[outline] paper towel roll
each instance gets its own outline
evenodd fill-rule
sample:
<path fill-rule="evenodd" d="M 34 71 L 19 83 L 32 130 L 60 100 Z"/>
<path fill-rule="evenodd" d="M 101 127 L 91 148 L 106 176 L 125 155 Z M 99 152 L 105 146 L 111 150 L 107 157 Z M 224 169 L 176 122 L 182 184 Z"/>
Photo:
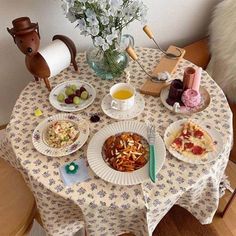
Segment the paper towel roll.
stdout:
<path fill-rule="evenodd" d="M 53 40 L 51 44 L 44 48 L 38 51 L 46 61 L 50 71 L 50 76 L 49 78 L 54 76 L 61 72 L 61 71 L 69 66 L 71 61 L 71 55 L 69 50 L 65 43 L 60 40 Z"/>

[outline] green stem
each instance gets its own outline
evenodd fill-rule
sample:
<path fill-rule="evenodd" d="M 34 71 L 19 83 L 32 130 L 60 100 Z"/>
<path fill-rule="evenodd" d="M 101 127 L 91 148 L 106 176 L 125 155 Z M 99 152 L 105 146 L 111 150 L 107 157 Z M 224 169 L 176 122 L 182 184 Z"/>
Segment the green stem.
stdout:
<path fill-rule="evenodd" d="M 111 74 L 116 75 L 120 75 L 123 71 L 123 67 L 122 69 L 118 63 L 117 64 L 116 58 L 119 54 L 120 53 L 116 51 L 111 49 L 109 49 L 104 52 L 104 63 L 107 67 L 107 70 L 111 72 Z"/>

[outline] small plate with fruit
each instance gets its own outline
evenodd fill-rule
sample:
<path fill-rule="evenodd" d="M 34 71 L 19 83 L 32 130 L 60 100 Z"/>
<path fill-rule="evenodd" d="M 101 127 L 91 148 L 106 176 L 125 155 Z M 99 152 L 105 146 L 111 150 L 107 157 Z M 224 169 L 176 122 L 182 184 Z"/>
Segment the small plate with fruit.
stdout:
<path fill-rule="evenodd" d="M 92 104 L 96 96 L 96 92 L 93 86 L 86 82 L 78 80 L 71 80 L 62 83 L 56 86 L 51 92 L 49 96 L 49 100 L 52 106 L 56 108 L 58 110 L 66 112 L 73 112 L 81 110 L 87 107 Z"/>

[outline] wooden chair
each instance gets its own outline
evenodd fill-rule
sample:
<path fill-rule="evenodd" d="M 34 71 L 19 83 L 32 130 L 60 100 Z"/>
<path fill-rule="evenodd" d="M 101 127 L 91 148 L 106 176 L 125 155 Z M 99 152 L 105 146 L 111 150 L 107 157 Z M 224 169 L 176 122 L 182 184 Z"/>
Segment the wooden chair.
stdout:
<path fill-rule="evenodd" d="M 34 198 L 31 192 L 26 185 L 20 173 L 14 169 L 11 165 L 1 158 L 0 159 L 0 171 L 1 169 L 0 181 L 0 235 L 5 236 L 15 236 L 26 235 L 29 231 L 33 223 L 33 221 L 36 211 L 36 207 Z"/>
<path fill-rule="evenodd" d="M 33 195 L 19 172 L 14 168 L 0 156 L 0 218 L 0 236 L 22 236 L 28 234 L 33 224 L 34 219 L 37 214 L 37 210 L 35 200 Z M 1 136 L 5 136 L 3 135 L 1 130 Z M 3 151 L 0 155 L 4 155 Z M 0 136 L 0 142 L 1 138 Z"/>
<path fill-rule="evenodd" d="M 190 61 L 196 65 L 203 68 L 205 70 L 210 60 L 210 55 L 208 47 L 208 38 L 204 38 L 200 40 L 184 47 L 184 48 L 186 52 L 184 56 L 185 59 Z"/>
<path fill-rule="evenodd" d="M 204 38 L 185 47 L 184 48 L 186 51 L 184 58 L 201 67 L 204 69 L 206 68 L 210 60 L 210 55 L 208 47 L 208 39 Z M 234 137 L 234 143 L 236 139 L 236 104 L 234 104 L 230 103 L 230 106 L 233 113 L 233 117 Z M 235 198 L 236 194 L 236 190 L 234 190 L 234 192 L 225 207 L 221 215 L 223 217 L 229 208 Z M 230 159 L 234 162 L 236 163 L 236 144 L 235 142 L 232 151 L 231 149 Z"/>
<path fill-rule="evenodd" d="M 226 205 L 222 213 L 221 214 L 222 217 L 224 217 L 224 216 L 228 210 L 229 208 L 236 196 L 236 189 L 235 189 L 232 195 Z"/>

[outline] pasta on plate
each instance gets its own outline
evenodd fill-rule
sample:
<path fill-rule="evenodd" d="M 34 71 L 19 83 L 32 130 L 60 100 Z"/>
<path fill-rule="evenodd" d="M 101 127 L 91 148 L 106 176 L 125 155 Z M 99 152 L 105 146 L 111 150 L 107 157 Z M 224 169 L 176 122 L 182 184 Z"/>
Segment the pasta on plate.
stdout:
<path fill-rule="evenodd" d="M 105 141 L 102 150 L 102 155 L 105 161 L 109 166 L 118 171 L 127 172 L 133 171 L 137 170 L 141 168 L 148 162 L 149 152 L 149 146 L 147 140 L 140 135 L 135 133 L 128 132 L 124 132 L 119 134 L 111 136 Z"/>

